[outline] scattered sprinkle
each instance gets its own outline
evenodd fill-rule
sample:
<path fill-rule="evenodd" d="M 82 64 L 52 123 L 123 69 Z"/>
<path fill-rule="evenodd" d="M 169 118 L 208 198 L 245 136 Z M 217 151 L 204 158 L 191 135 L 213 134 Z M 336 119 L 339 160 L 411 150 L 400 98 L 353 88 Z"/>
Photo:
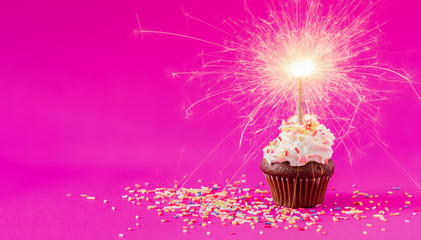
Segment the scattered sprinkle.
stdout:
<path fill-rule="evenodd" d="M 319 224 L 329 218 L 334 222 L 341 222 L 345 220 L 360 220 L 368 218 L 372 221 L 378 221 L 387 222 L 386 217 L 391 216 L 398 217 L 401 211 L 406 211 L 411 202 L 406 200 L 401 207 L 390 207 L 387 201 L 380 200 L 377 194 L 366 193 L 359 190 L 352 191 L 353 204 L 349 206 L 335 202 L 329 206 L 310 209 L 293 209 L 279 206 L 274 203 L 269 190 L 260 187 L 263 183 L 247 186 L 243 185 L 246 181 L 243 175 L 241 180 L 237 181 L 230 179 L 222 186 L 214 183 L 209 186 L 202 186 L 198 188 L 191 188 L 179 187 L 175 183 L 173 188 L 157 187 L 151 190 L 136 183 L 134 187 L 126 187 L 126 194 L 121 197 L 132 204 L 155 212 L 161 217 L 160 222 L 164 224 L 171 218 L 178 222 L 181 218 L 184 225 L 182 229 L 183 233 L 187 233 L 188 229 L 193 229 L 199 227 L 206 227 L 216 220 L 220 220 L 222 226 L 247 224 L 252 229 L 281 228 L 288 230 L 306 231 L 312 228 L 325 235 L 327 231 L 322 231 L 323 226 Z M 367 227 L 372 227 L 377 223 L 365 223 Z M 331 193 L 338 197 L 340 193 Z M 135 219 L 139 220 L 139 215 L 135 215 Z M 80 194 L 84 197 L 89 198 L 86 194 Z M 421 209 L 414 209 L 414 214 Z M 409 219 L 403 221 L 409 224 Z M 141 226 L 137 221 L 135 226 Z M 329 190 L 336 190 L 331 186 Z M 388 190 L 387 194 L 394 194 Z M 380 230 L 385 232 L 385 227 Z M 258 232 L 263 235 L 263 230 Z M 367 231 L 362 231 L 365 236 Z M 210 236 L 210 231 L 205 233 Z M 406 192 L 404 196 L 410 196 Z M 145 182 L 145 186 L 150 185 Z"/>

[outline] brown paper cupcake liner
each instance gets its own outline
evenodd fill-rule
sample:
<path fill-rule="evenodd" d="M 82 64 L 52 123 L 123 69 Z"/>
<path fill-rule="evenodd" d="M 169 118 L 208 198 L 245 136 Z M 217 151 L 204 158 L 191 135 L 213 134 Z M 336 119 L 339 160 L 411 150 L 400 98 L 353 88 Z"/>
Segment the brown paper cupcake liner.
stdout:
<path fill-rule="evenodd" d="M 288 178 L 271 175 L 263 173 L 265 176 L 271 191 L 272 196 L 274 203 L 287 207 L 294 208 L 305 208 L 314 207 L 322 203 L 326 192 L 329 181 L 333 174 L 333 171 L 331 174 L 314 178 Z"/>

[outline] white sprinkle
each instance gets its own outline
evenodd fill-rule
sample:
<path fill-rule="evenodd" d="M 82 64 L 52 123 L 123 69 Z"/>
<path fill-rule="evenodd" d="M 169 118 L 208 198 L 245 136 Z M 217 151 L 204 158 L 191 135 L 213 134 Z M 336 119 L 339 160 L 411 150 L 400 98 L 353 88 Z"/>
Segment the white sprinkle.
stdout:
<path fill-rule="evenodd" d="M 115 207 L 113 205 L 112 208 L 113 212 L 115 209 Z"/>
<path fill-rule="evenodd" d="M 205 233 L 208 235 L 210 235 L 210 232 Z"/>
<path fill-rule="evenodd" d="M 109 201 L 105 200 L 104 199 L 103 203 L 107 203 Z"/>
<path fill-rule="evenodd" d="M 263 231 L 258 232 L 261 234 L 263 234 Z"/>
<path fill-rule="evenodd" d="M 120 238 L 124 237 L 124 234 L 121 233 L 118 235 Z"/>
<path fill-rule="evenodd" d="M 134 217 L 137 219 L 139 219 L 139 216 L 137 215 Z"/>

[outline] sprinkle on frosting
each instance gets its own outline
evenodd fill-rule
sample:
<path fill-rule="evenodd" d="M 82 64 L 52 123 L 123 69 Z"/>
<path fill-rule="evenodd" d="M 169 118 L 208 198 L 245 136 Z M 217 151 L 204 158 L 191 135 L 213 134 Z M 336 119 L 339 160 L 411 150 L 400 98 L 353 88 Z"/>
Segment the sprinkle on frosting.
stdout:
<path fill-rule="evenodd" d="M 279 136 L 272 141 L 263 149 L 264 157 L 269 163 L 282 162 L 289 161 L 291 166 L 302 166 L 311 161 L 319 163 L 326 164 L 333 154 L 332 145 L 335 138 L 329 129 L 327 129 L 325 125 L 319 123 L 316 116 L 306 114 L 303 118 L 303 124 L 298 124 L 298 116 L 296 115 L 292 117 L 287 121 L 283 120 L 282 124 L 279 128 L 280 132 Z"/>

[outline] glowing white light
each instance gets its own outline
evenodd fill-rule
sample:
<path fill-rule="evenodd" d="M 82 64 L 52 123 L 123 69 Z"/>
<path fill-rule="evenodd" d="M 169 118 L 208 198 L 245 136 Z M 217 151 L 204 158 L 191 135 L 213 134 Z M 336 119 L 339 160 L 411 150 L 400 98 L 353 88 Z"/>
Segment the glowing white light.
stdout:
<path fill-rule="evenodd" d="M 301 59 L 290 64 L 287 69 L 290 74 L 296 77 L 302 77 L 307 76 L 311 74 L 315 71 L 316 67 L 315 63 L 312 60 L 308 59 Z"/>

